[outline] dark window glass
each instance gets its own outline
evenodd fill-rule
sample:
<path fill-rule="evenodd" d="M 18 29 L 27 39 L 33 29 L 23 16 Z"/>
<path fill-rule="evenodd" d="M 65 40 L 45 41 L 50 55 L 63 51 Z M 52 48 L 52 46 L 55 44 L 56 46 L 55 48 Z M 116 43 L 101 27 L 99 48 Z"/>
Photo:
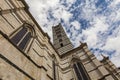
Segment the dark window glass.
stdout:
<path fill-rule="evenodd" d="M 56 34 L 60 34 L 62 32 L 60 31 L 56 31 Z"/>
<path fill-rule="evenodd" d="M 76 64 L 74 64 L 73 67 L 74 69 L 78 80 L 82 80 L 82 78 L 81 74 L 78 69 Z"/>
<path fill-rule="evenodd" d="M 60 44 L 62 48 L 63 46 L 62 42 L 61 44 Z"/>
<path fill-rule="evenodd" d="M 83 65 L 78 62 L 76 63 L 78 64 L 74 64 L 73 67 L 75 71 L 76 75 L 78 79 L 79 80 L 89 80 L 88 76 L 85 69 L 84 69 Z"/>
<path fill-rule="evenodd" d="M 18 44 L 18 43 L 25 34 L 27 32 L 27 28 L 23 27 L 16 35 L 11 38 L 11 40 L 14 44 Z"/>
<path fill-rule="evenodd" d="M 53 68 L 54 80 L 56 80 L 56 71 L 55 62 L 53 60 Z"/>
<path fill-rule="evenodd" d="M 80 72 L 81 72 L 84 79 L 84 80 L 88 80 L 85 69 L 84 68 L 82 65 L 83 64 L 77 63 L 79 70 L 80 68 Z"/>
<path fill-rule="evenodd" d="M 55 30 L 55 31 L 59 31 L 60 29 L 60 27 L 56 27 Z"/>
<path fill-rule="evenodd" d="M 31 33 L 29 32 L 24 38 L 21 43 L 20 43 L 18 47 L 22 50 L 23 50 L 29 41 L 31 37 Z"/>
<path fill-rule="evenodd" d="M 23 27 L 20 31 L 11 38 L 11 41 L 17 46 L 18 46 L 19 49 L 23 50 L 26 46 L 30 40 L 32 36 L 31 32 L 28 31 L 30 30 L 26 27 Z"/>

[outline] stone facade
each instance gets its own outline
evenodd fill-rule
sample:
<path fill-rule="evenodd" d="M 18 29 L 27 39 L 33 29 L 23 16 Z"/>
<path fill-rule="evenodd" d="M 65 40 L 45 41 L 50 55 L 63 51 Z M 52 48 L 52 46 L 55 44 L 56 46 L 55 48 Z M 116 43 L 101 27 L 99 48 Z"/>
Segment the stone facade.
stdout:
<path fill-rule="evenodd" d="M 108 70 L 106 64 L 97 60 L 95 56 L 92 54 L 88 48 L 86 43 L 81 43 L 79 47 L 75 48 L 74 49 L 70 41 L 66 35 L 64 31 L 64 30 L 60 24 L 56 26 L 56 27 L 60 26 L 61 34 L 65 36 L 64 37 L 60 36 L 58 36 L 62 38 L 63 45 L 59 43 L 59 38 L 57 38 L 58 34 L 55 34 L 55 31 L 53 27 L 53 39 L 54 37 L 53 46 L 48 35 L 42 31 L 42 30 L 38 24 L 30 13 L 28 9 L 29 8 L 25 1 L 23 0 L 0 0 L 0 80 L 81 80 L 82 77 L 82 80 L 119 80 L 119 72 L 115 73 L 112 73 L 112 70 Z M 118 69 L 114 66 L 115 68 L 113 69 Z M 112 75 L 115 74 L 117 75 Z"/>
<path fill-rule="evenodd" d="M 83 79 L 79 77 L 76 77 L 81 75 L 76 75 L 80 74 L 79 72 L 75 71 L 74 63 L 75 65 L 77 61 L 78 62 L 82 64 L 77 64 L 79 68 L 77 70 L 81 69 L 80 72 L 81 70 L 81 74 L 82 74 L 86 73 L 86 75 L 87 76 L 83 75 L 82 76 L 84 79 L 82 80 L 119 80 L 119 77 L 116 75 L 110 73 L 113 73 L 113 70 L 110 70 L 110 72 L 106 66 L 108 65 L 103 63 L 108 62 L 103 59 L 105 61 L 101 61 L 101 62 L 97 60 L 95 56 L 92 54 L 88 48 L 86 43 L 80 43 L 80 46 L 76 48 L 69 47 L 64 47 L 67 46 L 71 45 L 71 42 L 68 40 L 67 35 L 64 35 L 65 32 L 62 27 L 60 23 L 59 25 L 53 27 L 53 41 L 54 39 L 53 43 L 56 50 L 58 50 L 58 54 L 61 58 L 59 62 L 61 63 L 60 65 L 64 70 L 61 72 L 66 72 L 65 76 L 66 77 L 62 79 L 64 80 L 69 80 L 73 79 L 78 80 L 76 79 L 81 80 Z M 62 51 L 60 52 L 59 53 L 59 49 L 65 50 L 62 52 Z M 83 70 L 79 67 L 79 65 L 81 65 L 83 68 Z M 70 73 L 72 73 L 71 76 L 75 76 L 73 77 L 69 77 L 70 75 Z M 115 68 L 113 69 L 118 70 L 115 66 L 113 67 Z M 110 65 L 114 65 L 115 64 L 110 63 Z M 119 72 L 117 72 L 115 73 L 119 75 Z M 55 34 L 58 32 L 59 32 L 59 34 Z M 59 35 L 61 34 L 61 36 L 57 36 Z M 88 77 L 89 78 L 84 78 L 86 77 Z M 63 44 L 63 46 L 60 45 Z M 64 52 L 64 51 L 68 51 L 66 52 Z M 77 72 L 78 73 L 76 74 L 76 72 Z M 57 28 L 58 26 L 58 30 Z M 67 39 L 67 43 L 66 41 Z M 72 48 L 72 50 L 70 49 Z M 67 76 L 67 79 L 66 78 Z M 78 79 L 79 78 L 81 79 Z"/>

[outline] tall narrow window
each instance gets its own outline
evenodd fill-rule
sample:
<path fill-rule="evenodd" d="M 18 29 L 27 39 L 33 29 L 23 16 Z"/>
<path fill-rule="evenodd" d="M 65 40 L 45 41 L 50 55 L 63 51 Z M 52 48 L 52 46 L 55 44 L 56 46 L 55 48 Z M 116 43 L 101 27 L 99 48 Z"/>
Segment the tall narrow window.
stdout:
<path fill-rule="evenodd" d="M 11 40 L 13 43 L 14 44 L 17 46 L 18 46 L 19 49 L 24 50 L 31 38 L 32 37 L 30 29 L 28 27 L 24 27 L 16 33 L 11 39 Z"/>
<path fill-rule="evenodd" d="M 22 50 L 24 49 L 26 45 L 29 41 L 31 37 L 31 32 L 28 32 L 27 34 L 19 45 L 18 47 Z"/>
<path fill-rule="evenodd" d="M 75 72 L 78 80 L 90 80 L 87 73 L 86 72 L 86 71 L 83 66 L 80 62 L 76 62 L 73 66 Z"/>
<path fill-rule="evenodd" d="M 61 43 L 60 46 L 63 47 L 63 43 Z"/>
<path fill-rule="evenodd" d="M 26 33 L 27 32 L 27 28 L 23 27 L 18 33 L 11 38 L 11 40 L 14 44 L 18 44 L 18 43 L 21 39 Z"/>
<path fill-rule="evenodd" d="M 73 66 L 78 80 L 84 80 L 82 76 L 80 71 L 79 70 L 77 65 L 75 63 Z"/>
<path fill-rule="evenodd" d="M 56 72 L 55 61 L 53 61 L 53 72 L 54 80 L 56 80 Z"/>

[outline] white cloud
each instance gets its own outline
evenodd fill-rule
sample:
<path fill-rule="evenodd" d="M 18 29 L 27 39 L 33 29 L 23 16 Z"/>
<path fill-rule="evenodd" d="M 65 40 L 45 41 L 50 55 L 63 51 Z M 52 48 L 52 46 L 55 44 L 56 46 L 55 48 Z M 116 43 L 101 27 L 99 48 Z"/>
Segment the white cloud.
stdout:
<path fill-rule="evenodd" d="M 76 30 L 80 30 L 80 26 L 81 27 L 79 22 L 75 20 L 76 21 L 70 22 L 72 23 L 70 24 L 74 26 Z"/>
<path fill-rule="evenodd" d="M 54 25 L 57 25 L 60 21 L 61 18 L 63 20 L 65 25 L 67 25 L 63 27 L 67 29 L 67 30 L 70 29 L 68 36 L 72 38 L 71 39 L 74 45 L 77 46 L 79 45 L 79 41 L 80 41 L 82 37 L 85 38 L 83 41 L 88 43 L 89 48 L 98 48 L 103 50 L 107 50 L 108 51 L 112 49 L 116 51 L 115 55 L 112 56 L 111 60 L 118 66 L 120 66 L 120 63 L 117 63 L 117 59 L 118 61 L 120 56 L 119 44 L 120 45 L 120 29 L 118 25 L 118 29 L 117 27 L 116 30 L 110 30 L 112 26 L 113 28 L 115 25 L 114 23 L 120 20 L 120 10 L 118 6 L 115 5 L 118 5 L 120 2 L 120 0 L 114 0 L 106 7 L 111 11 L 106 13 L 104 10 L 103 13 L 97 14 L 97 11 L 103 10 L 100 8 L 102 7 L 96 8 L 95 3 L 96 0 L 86 0 L 85 3 L 82 3 L 78 6 L 73 8 L 69 11 L 68 10 L 71 6 L 72 4 L 76 2 L 76 0 L 27 0 L 26 1 L 29 5 L 30 6 L 30 10 L 33 15 L 40 25 L 44 31 L 48 33 L 51 38 L 52 38 L 52 28 L 50 28 Z M 81 33 L 78 31 L 84 27 L 80 24 L 78 19 L 74 20 L 72 21 L 74 22 L 70 22 L 70 19 L 74 17 L 74 14 L 70 12 L 71 11 L 72 11 L 75 13 L 78 13 L 73 11 L 75 10 L 75 9 L 80 10 L 80 12 L 78 16 L 76 16 L 80 19 L 81 18 L 89 21 L 90 22 L 90 26 L 82 31 Z M 96 52 L 96 56 L 101 59 L 100 53 Z M 50 18 L 49 12 L 55 19 L 55 20 Z M 114 32 L 110 35 L 105 34 L 108 33 L 110 31 Z M 100 32 L 107 35 L 104 36 L 99 34 L 99 31 Z M 100 46 L 102 45 L 97 43 L 104 43 L 104 46 Z M 66 3 L 66 6 L 62 5 L 64 3 Z M 105 37 L 105 41 L 106 42 L 102 41 Z M 74 27 L 70 27 L 71 24 Z M 99 38 L 98 34 L 99 35 L 101 36 Z M 116 57 L 117 54 L 119 57 Z M 61 3 L 59 2 L 61 1 Z M 49 18 L 51 19 L 48 19 Z"/>
<path fill-rule="evenodd" d="M 81 35 L 86 36 L 87 37 L 85 41 L 86 42 L 87 42 L 90 48 L 98 47 L 97 46 L 97 42 L 99 41 L 99 37 L 97 36 L 99 33 L 100 32 L 105 32 L 108 28 L 108 26 L 105 22 L 105 18 L 101 16 L 99 19 L 98 15 L 96 18 L 95 16 L 93 23 L 94 25 L 92 27 L 88 28 L 85 30 L 84 29 Z"/>
<path fill-rule="evenodd" d="M 49 33 L 48 33 L 51 38 L 52 38 L 52 32 L 51 27 L 57 25 L 60 21 L 60 19 L 63 19 L 66 24 L 69 24 L 69 20 L 72 16 L 72 14 L 68 11 L 66 10 L 68 9 L 59 3 L 61 1 L 59 0 L 27 0 L 25 1 L 29 4 L 30 8 L 30 11 L 33 15 L 37 21 L 40 25 L 42 29 L 46 32 L 51 32 Z M 56 20 L 51 20 L 53 19 L 49 20 L 48 19 L 48 18 L 50 15 L 49 16 L 49 11 L 50 11 L 52 15 Z M 71 3 L 75 1 L 74 0 L 70 0 L 70 1 L 67 0 L 67 3 L 73 4 Z"/>
<path fill-rule="evenodd" d="M 111 61 L 118 67 L 120 67 L 120 54 L 116 56 L 113 56 L 111 59 Z"/>
<path fill-rule="evenodd" d="M 120 0 L 113 0 L 113 2 L 109 5 L 113 7 L 114 7 L 118 4 L 120 3 Z"/>
<path fill-rule="evenodd" d="M 102 49 L 106 50 L 110 50 L 108 51 L 112 50 L 116 50 L 116 53 L 119 54 L 120 54 L 120 36 L 117 37 L 109 38 L 108 38 L 106 43 L 104 47 L 102 47 Z"/>
<path fill-rule="evenodd" d="M 66 0 L 66 3 L 68 4 L 72 4 L 77 1 L 75 0 Z"/>
<path fill-rule="evenodd" d="M 62 19 L 66 20 L 64 21 L 66 22 L 70 21 L 69 20 L 72 16 L 73 15 L 69 12 L 64 10 L 62 13 Z"/>
<path fill-rule="evenodd" d="M 73 15 L 64 8 L 65 7 L 62 7 L 58 8 L 58 9 L 53 11 L 53 16 L 58 19 L 62 19 L 66 22 L 69 22 L 69 20 L 72 16 Z"/>
<path fill-rule="evenodd" d="M 46 5 L 47 3 L 46 7 L 56 8 L 59 4 L 59 0 L 43 0 L 41 1 L 46 1 Z"/>

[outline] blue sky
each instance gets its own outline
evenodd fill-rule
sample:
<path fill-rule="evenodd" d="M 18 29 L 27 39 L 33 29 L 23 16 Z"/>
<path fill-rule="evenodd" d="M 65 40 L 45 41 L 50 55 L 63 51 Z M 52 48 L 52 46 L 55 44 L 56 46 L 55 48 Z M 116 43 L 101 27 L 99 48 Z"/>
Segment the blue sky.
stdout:
<path fill-rule="evenodd" d="M 37 21 L 40 25 L 43 30 L 48 33 L 51 38 L 51 42 L 52 40 L 52 26 L 54 26 L 60 23 L 62 24 L 68 36 L 75 47 L 79 46 L 79 41 L 86 42 L 87 42 L 89 49 L 94 53 L 96 57 L 100 60 L 102 59 L 101 54 L 106 55 L 104 56 L 109 56 L 110 59 L 117 67 L 120 66 L 120 46 L 119 48 L 120 42 L 120 0 L 26 0 L 26 1 L 30 7 L 30 11 L 33 15 Z"/>

